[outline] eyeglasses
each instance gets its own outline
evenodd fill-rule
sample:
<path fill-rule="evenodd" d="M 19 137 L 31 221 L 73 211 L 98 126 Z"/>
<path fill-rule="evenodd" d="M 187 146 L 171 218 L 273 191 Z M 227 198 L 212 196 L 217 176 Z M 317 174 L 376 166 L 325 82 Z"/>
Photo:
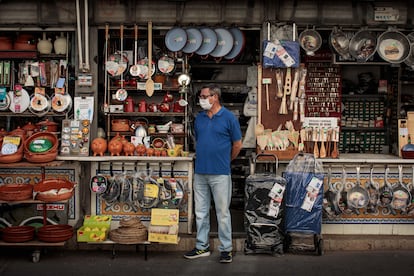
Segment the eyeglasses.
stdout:
<path fill-rule="evenodd" d="M 199 98 L 202 99 L 206 99 L 212 96 L 215 96 L 210 94 L 208 95 L 200 95 Z"/>

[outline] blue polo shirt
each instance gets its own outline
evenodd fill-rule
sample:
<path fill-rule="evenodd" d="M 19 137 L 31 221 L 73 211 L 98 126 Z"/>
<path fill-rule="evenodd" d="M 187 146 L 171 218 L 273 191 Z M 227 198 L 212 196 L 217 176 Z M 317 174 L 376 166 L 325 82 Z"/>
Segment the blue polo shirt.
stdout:
<path fill-rule="evenodd" d="M 211 118 L 209 118 L 206 111 L 201 111 L 197 116 L 194 123 L 196 143 L 195 173 L 204 174 L 227 175 L 231 175 L 231 156 L 232 142 L 235 141 L 241 140 L 242 136 L 239 122 L 235 115 L 225 107 L 223 107 Z"/>

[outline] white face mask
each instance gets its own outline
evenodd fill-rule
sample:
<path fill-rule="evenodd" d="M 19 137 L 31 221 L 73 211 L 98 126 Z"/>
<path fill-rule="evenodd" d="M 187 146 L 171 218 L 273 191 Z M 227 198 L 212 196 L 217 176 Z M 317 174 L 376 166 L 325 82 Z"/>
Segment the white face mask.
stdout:
<path fill-rule="evenodd" d="M 204 110 L 208 110 L 206 111 L 210 110 L 213 104 L 210 103 L 208 98 L 206 99 L 199 99 L 199 103 L 201 107 Z"/>

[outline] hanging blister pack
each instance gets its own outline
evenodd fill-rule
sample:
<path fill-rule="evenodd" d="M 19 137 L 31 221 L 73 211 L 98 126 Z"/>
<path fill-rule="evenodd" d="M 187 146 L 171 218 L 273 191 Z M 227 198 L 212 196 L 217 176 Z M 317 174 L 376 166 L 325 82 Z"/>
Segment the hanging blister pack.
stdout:
<path fill-rule="evenodd" d="M 269 208 L 267 214 L 268 216 L 277 218 L 278 214 L 279 214 L 280 206 L 282 204 L 283 196 L 285 190 L 285 186 L 275 182 L 271 190 L 270 190 L 268 195 L 271 199 L 269 204 Z"/>
<path fill-rule="evenodd" d="M 318 195 L 319 191 L 322 186 L 323 182 L 322 180 L 316 177 L 313 177 L 310 182 L 307 186 L 306 188 L 306 192 L 307 192 L 303 202 L 301 208 L 309 212 L 311 211 L 314 205 L 316 199 Z"/>
<path fill-rule="evenodd" d="M 286 68 L 291 67 L 295 68 L 299 67 L 300 63 L 300 46 L 296 39 L 296 26 L 294 23 L 292 29 L 293 31 L 292 40 L 285 40 L 279 39 L 275 37 L 271 40 L 270 33 L 270 23 L 268 23 L 267 30 L 268 28 L 267 40 L 263 40 L 263 68 Z"/>

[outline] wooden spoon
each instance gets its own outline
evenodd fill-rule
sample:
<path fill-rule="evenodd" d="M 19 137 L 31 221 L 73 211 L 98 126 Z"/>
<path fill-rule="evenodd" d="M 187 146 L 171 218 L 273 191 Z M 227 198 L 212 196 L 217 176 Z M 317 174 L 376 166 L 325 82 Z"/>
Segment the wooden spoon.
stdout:
<path fill-rule="evenodd" d="M 315 158 L 318 158 L 319 156 L 319 149 L 318 145 L 319 135 L 319 130 L 318 128 L 314 128 L 313 131 L 314 150 L 314 154 Z"/>
<path fill-rule="evenodd" d="M 337 146 L 337 142 L 339 141 L 338 137 L 339 139 L 339 129 L 337 128 L 335 128 L 332 133 L 333 147 L 332 153 L 331 156 L 333 158 L 337 158 L 339 154 Z"/>
<path fill-rule="evenodd" d="M 145 88 L 147 96 L 151 97 L 153 95 L 154 91 L 154 82 L 152 79 L 152 23 L 150 20 L 148 23 L 148 78 L 145 84 Z"/>
<path fill-rule="evenodd" d="M 262 65 L 260 64 L 259 63 L 257 67 L 258 73 L 257 90 L 258 108 L 257 110 L 258 114 L 257 119 L 257 123 L 255 128 L 255 132 L 256 136 L 262 135 L 264 132 L 264 126 L 261 122 L 261 108 L 262 102 L 261 104 L 262 99 L 262 95 L 261 97 L 262 91 Z"/>
<path fill-rule="evenodd" d="M 321 158 L 325 158 L 327 153 L 326 154 L 326 149 L 325 145 L 327 129 L 325 128 L 324 128 L 320 130 L 320 137 L 321 145 L 319 153 L 319 157 Z"/>

